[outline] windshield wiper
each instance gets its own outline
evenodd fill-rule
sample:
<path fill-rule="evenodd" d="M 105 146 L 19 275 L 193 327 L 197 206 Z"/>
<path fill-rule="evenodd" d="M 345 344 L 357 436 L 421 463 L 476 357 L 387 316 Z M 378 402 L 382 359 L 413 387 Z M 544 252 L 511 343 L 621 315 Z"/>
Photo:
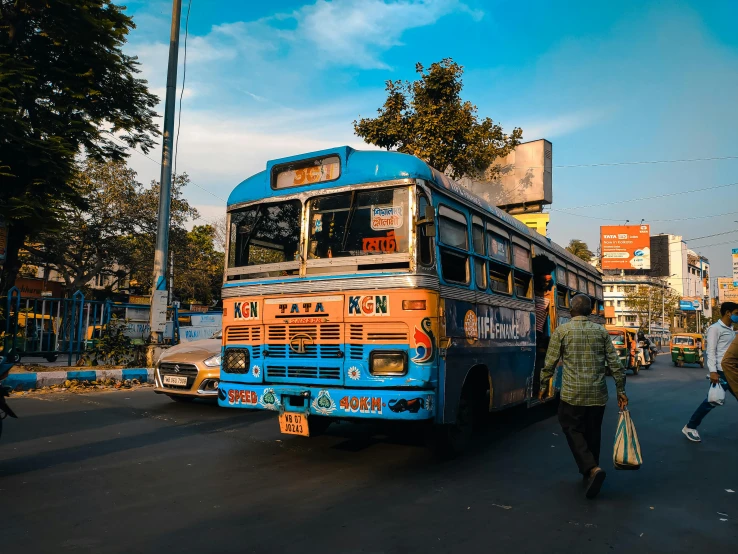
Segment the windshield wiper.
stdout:
<path fill-rule="evenodd" d="M 356 191 L 352 191 L 350 204 L 349 211 L 344 229 L 344 233 L 341 246 L 341 252 L 346 252 L 346 245 L 348 237 L 348 232 L 350 228 L 351 224 L 356 208 L 356 199 L 357 195 Z"/>

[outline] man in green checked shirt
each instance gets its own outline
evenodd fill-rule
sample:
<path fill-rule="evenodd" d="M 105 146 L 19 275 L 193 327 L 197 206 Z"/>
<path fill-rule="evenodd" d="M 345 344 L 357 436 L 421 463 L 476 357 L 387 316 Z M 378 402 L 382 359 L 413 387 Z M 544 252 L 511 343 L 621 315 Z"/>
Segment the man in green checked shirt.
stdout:
<path fill-rule="evenodd" d="M 541 384 L 539 397 L 544 398 L 560 358 L 563 364 L 561 399 L 558 414 L 560 423 L 580 472 L 587 481 L 587 498 L 594 498 L 599 492 L 606 474 L 599 465 L 602 421 L 608 397 L 605 375 L 606 363 L 616 382 L 619 409 L 623 409 L 629 403 L 625 391 L 625 371 L 613 346 L 609 335 L 604 327 L 588 320 L 592 310 L 591 299 L 584 295 L 576 295 L 571 302 L 572 321 L 556 327 L 550 341 L 540 379 Z"/>

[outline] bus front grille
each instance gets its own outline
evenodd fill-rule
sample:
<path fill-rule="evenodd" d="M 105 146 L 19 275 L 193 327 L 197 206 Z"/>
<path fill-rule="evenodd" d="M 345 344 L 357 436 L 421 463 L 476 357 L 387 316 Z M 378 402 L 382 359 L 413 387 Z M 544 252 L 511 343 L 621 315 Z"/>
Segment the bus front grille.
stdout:
<path fill-rule="evenodd" d="M 340 380 L 341 376 L 341 367 L 308 366 L 288 365 L 275 365 L 267 364 L 266 369 L 266 379 L 283 379 L 287 378 L 294 379 L 312 379 L 335 380 Z"/>

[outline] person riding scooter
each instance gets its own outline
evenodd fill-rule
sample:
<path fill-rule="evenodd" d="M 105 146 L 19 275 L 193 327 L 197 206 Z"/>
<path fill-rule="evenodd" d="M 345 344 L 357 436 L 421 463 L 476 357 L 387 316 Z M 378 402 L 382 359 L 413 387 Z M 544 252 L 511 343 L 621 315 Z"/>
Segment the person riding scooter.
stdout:
<path fill-rule="evenodd" d="M 642 358 L 641 363 L 644 368 L 649 368 L 653 361 L 653 356 L 651 350 L 651 344 L 650 340 L 646 337 L 644 331 L 638 331 L 637 336 L 637 342 L 640 349 Z"/>

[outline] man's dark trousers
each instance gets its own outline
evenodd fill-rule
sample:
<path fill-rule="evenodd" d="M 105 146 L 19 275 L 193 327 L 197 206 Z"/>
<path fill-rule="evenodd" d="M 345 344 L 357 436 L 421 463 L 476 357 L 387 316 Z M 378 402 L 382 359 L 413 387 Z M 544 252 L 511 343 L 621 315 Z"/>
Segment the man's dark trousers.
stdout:
<path fill-rule="evenodd" d="M 605 406 L 577 406 L 561 401 L 559 405 L 558 415 L 559 421 L 581 474 L 586 475 L 594 468 L 599 466 L 599 462 L 601 439 L 601 430 Z"/>

